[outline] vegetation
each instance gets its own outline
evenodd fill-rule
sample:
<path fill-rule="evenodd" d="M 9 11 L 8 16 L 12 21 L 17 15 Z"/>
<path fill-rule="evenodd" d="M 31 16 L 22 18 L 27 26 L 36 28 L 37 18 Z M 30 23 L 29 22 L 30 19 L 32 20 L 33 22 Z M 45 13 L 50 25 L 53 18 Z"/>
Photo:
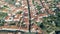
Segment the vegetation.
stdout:
<path fill-rule="evenodd" d="M 37 22 L 33 20 L 30 21 L 37 24 L 37 26 L 39 26 L 42 30 L 47 32 L 47 34 L 51 33 L 51 32 L 60 30 L 60 7 L 57 7 L 58 3 L 59 5 L 60 0 L 52 0 L 50 1 L 44 0 L 45 1 L 44 4 L 45 2 L 48 6 L 50 10 L 52 10 L 55 14 L 56 15 L 50 14 L 49 15 L 51 16 L 41 18 L 43 19 L 43 20 L 42 24 L 41 22 Z M 38 13 L 38 15 L 42 13 L 41 9 L 44 8 L 46 9 L 44 6 L 41 6 L 43 3 L 41 5 L 37 3 L 39 2 L 36 2 L 33 0 L 32 1 L 32 2 L 36 10 L 37 8 L 38 12 L 37 15 Z M 5 19 L 3 18 L 7 16 L 7 13 L 1 12 L 0 13 L 0 26 L 3 26 L 5 22 L 4 20 Z M 4 0 L 10 4 L 14 4 L 15 6 L 16 0 Z M 25 23 L 24 25 L 22 21 L 21 23 L 21 19 L 18 23 L 18 26 L 23 25 L 21 26 L 25 26 Z M 5 5 L 1 8 L 4 9 L 9 8 L 9 7 Z M 24 11 L 19 11 L 15 14 L 20 14 Z M 12 24 L 8 24 L 11 25 L 17 25 L 14 23 L 10 23 Z M 18 7 L 21 5 L 17 6 Z M 45 11 L 44 13 L 46 14 Z M 30 33 L 25 33 L 28 34 Z M 49 10 L 45 10 L 47 11 Z M 25 34 L 24 32 L 23 34 Z M 31 34 L 33 34 L 32 32 Z M 20 2 L 20 4 L 21 4 L 21 3 Z M 48 13 L 47 12 L 47 14 L 48 14 Z M 35 34 L 35 33 L 34 32 L 34 34 Z M 41 1 L 42 1 L 42 0 L 41 0 Z"/>
<path fill-rule="evenodd" d="M 16 23 L 11 23 L 8 25 L 16 25 Z"/>
<path fill-rule="evenodd" d="M 24 11 L 19 11 L 15 14 L 20 14 Z"/>
<path fill-rule="evenodd" d="M 0 12 L 0 26 L 3 26 L 5 22 L 4 19 L 7 15 L 7 13 Z"/>
<path fill-rule="evenodd" d="M 41 6 L 36 2 L 33 1 L 35 0 L 32 0 L 32 2 L 35 7 L 36 10 L 37 8 L 38 12 L 37 14 L 41 14 L 43 12 L 40 11 L 42 7 L 43 6 Z"/>
<path fill-rule="evenodd" d="M 8 9 L 10 8 L 6 5 L 3 5 L 3 7 L 0 7 L 1 10 L 7 9 L 8 7 Z"/>
<path fill-rule="evenodd" d="M 3 26 L 6 22 L 2 19 L 0 21 L 0 26 Z"/>
<path fill-rule="evenodd" d="M 4 0 L 10 4 L 14 4 L 13 5 L 16 3 L 16 0 Z"/>
<path fill-rule="evenodd" d="M 60 1 L 60 0 L 52 0 L 49 2 L 46 0 L 45 3 L 47 4 L 51 3 L 49 7 L 51 11 L 52 10 L 53 11 L 57 14 L 55 15 L 50 15 L 49 17 L 45 17 L 41 18 L 44 20 L 42 21 L 44 22 L 40 23 L 41 22 L 37 23 L 38 25 L 42 30 L 47 32 L 47 34 L 51 33 L 51 32 L 60 30 L 60 11 L 59 7 L 56 7 L 57 5 Z M 39 3 L 35 2 L 33 1 L 35 0 L 32 1 L 34 5 L 34 7 L 35 5 L 39 13 L 40 12 L 39 14 L 41 14 L 41 12 L 40 9 L 44 7 L 37 4 Z M 43 0 L 41 0 L 41 1 L 42 1 Z"/>
<path fill-rule="evenodd" d="M 7 13 L 1 12 L 0 13 L 0 19 L 2 19 L 8 15 Z"/>

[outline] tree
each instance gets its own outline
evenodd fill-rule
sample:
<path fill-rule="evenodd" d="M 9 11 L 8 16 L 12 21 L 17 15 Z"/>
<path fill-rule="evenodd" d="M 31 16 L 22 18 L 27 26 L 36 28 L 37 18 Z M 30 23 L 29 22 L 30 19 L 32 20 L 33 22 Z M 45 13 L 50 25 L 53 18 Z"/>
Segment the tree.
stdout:
<path fill-rule="evenodd" d="M 7 13 L 1 12 L 0 13 L 0 19 L 2 19 L 8 15 Z"/>
<path fill-rule="evenodd" d="M 4 19 L 1 19 L 0 22 L 0 26 L 3 26 L 6 22 L 5 23 Z"/>
<path fill-rule="evenodd" d="M 3 26 L 5 22 L 4 19 L 7 15 L 7 13 L 1 12 L 0 13 L 0 26 Z"/>
<path fill-rule="evenodd" d="M 36 7 L 38 11 L 37 14 L 43 13 L 39 10 L 43 7 L 41 6 L 36 2 L 33 1 L 35 0 L 32 0 L 32 2 L 35 7 L 36 10 Z"/>
<path fill-rule="evenodd" d="M 4 0 L 10 4 L 15 4 L 16 2 L 16 0 Z"/>
<path fill-rule="evenodd" d="M 60 9 L 58 8 L 56 9 L 55 10 L 57 18 L 55 21 L 57 27 L 60 26 Z"/>
<path fill-rule="evenodd" d="M 24 11 L 19 11 L 15 14 L 20 14 Z"/>

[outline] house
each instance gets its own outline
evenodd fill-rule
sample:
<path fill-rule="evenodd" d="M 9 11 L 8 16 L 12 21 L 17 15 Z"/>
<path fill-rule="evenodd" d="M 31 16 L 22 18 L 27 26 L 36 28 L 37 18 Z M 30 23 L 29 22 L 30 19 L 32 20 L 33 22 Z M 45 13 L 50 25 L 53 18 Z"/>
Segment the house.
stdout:
<path fill-rule="evenodd" d="M 5 28 L 12 28 L 13 30 L 16 29 L 16 28 L 25 32 L 28 31 L 29 28 L 28 6 L 27 6 L 27 1 L 26 0 L 23 0 L 21 1 L 22 2 L 22 6 L 21 7 L 18 7 L 17 8 L 14 6 L 10 4 L 7 4 L 8 6 L 11 7 L 11 14 L 8 14 L 8 16 L 5 17 L 5 20 L 7 22 L 13 21 L 16 22 L 17 21 L 18 22 L 18 21 L 21 21 L 21 19 L 23 19 L 23 23 L 25 26 L 28 26 L 24 28 L 24 27 L 21 26 L 21 27 L 18 27 L 14 25 L 14 26 L 8 26 L 9 27 L 5 26 Z M 32 5 L 31 7 L 31 17 L 32 19 L 31 20 L 35 19 L 36 22 L 42 21 L 41 20 L 39 20 L 39 17 L 47 17 L 47 14 L 39 14 L 39 15 L 36 15 L 36 13 L 39 11 L 37 9 L 35 10 L 35 7 L 33 6 L 33 4 L 32 4 L 32 0 L 31 1 L 29 0 L 30 1 L 30 5 Z M 41 33 L 41 29 L 38 28 L 38 26 L 36 24 L 35 25 L 33 25 L 32 30 L 36 31 L 37 28 L 39 29 L 37 31 Z M 24 11 L 24 15 L 23 14 L 16 14 L 17 12 L 21 10 L 21 11 Z M 20 0 L 17 0 L 17 2 L 16 5 L 19 5 L 20 3 L 19 3 Z M 9 33 L 9 34 L 12 34 L 12 33 Z M 39 2 L 36 0 L 39 3 L 40 1 Z M 32 8 L 34 9 L 32 10 Z M 42 9 L 45 10 L 45 9 Z M 21 25 L 23 25 L 21 24 Z M 33 7 L 32 6 L 33 6 Z M 23 16 L 24 16 L 24 17 Z M 22 17 L 23 17 L 23 18 Z M 19 24 L 20 25 L 20 24 Z"/>
<path fill-rule="evenodd" d="M 20 20 L 20 16 L 21 17 L 23 16 L 21 14 L 17 14 L 13 16 L 11 14 L 7 14 L 9 15 L 5 17 L 5 21 L 7 22 L 12 21 L 19 21 Z"/>
<path fill-rule="evenodd" d="M 39 14 L 39 18 L 48 17 L 48 15 L 46 14 Z"/>
<path fill-rule="evenodd" d="M 24 18 L 23 21 L 27 24 L 29 24 L 29 18 Z"/>
<path fill-rule="evenodd" d="M 22 15 L 21 14 L 17 14 L 17 16 L 16 14 L 13 20 L 15 21 L 19 21 L 21 19 Z"/>
<path fill-rule="evenodd" d="M 40 28 L 35 24 L 33 24 L 31 28 L 31 32 L 39 32 L 37 33 L 42 34 L 42 32 L 41 28 Z"/>
<path fill-rule="evenodd" d="M 2 12 L 8 13 L 9 11 L 10 10 L 4 9 L 3 8 Z"/>

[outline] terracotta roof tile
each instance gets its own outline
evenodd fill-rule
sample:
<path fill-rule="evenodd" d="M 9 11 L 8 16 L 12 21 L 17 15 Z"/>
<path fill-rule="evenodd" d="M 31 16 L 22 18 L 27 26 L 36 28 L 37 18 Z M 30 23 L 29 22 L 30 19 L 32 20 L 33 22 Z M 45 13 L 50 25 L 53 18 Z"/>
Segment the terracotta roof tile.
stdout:
<path fill-rule="evenodd" d="M 6 15 L 5 20 L 9 19 L 9 16 L 7 16 Z"/>
<path fill-rule="evenodd" d="M 24 18 L 24 22 L 29 22 L 29 19 L 28 18 Z"/>

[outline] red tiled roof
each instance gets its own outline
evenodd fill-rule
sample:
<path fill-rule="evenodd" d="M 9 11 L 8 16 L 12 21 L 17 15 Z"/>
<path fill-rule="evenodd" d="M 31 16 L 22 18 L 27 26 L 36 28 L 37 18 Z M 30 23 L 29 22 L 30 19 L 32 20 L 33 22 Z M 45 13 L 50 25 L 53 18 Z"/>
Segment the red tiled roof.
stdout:
<path fill-rule="evenodd" d="M 14 16 L 17 16 L 13 18 L 15 19 L 19 19 L 21 15 L 20 14 L 18 14 Z"/>
<path fill-rule="evenodd" d="M 16 8 L 13 10 L 11 11 L 15 12 L 20 9 L 24 11 L 25 12 L 28 12 L 28 8 L 25 8 L 26 5 L 27 7 L 27 2 L 28 1 L 24 0 L 23 1 L 24 6 L 17 8 Z M 36 10 L 31 10 L 31 18 L 35 18 L 35 22 L 36 21 L 38 20 L 38 16 L 43 16 L 48 15 L 46 14 L 40 14 L 36 16 L 32 14 L 34 14 L 34 13 L 38 12 L 37 8 Z M 23 19 L 27 26 L 29 25 L 29 18 L 25 18 Z M 20 29 L 16 26 L 9 26 L 11 27 L 7 26 L 4 26 L 4 28 L 11 28 L 16 29 L 14 28 Z M 20 19 L 20 16 L 23 16 L 20 14 L 16 14 L 15 16 L 17 16 L 13 18 L 15 19 Z M 39 28 L 41 30 L 35 23 L 33 26 L 33 28 L 37 29 L 35 28 Z M 10 16 L 6 16 L 5 20 L 6 19 L 9 19 Z M 20 27 L 21 29 L 26 30 L 28 29 L 26 28 L 24 28 Z M 34 5 L 32 3 L 32 0 L 30 1 L 30 5 Z M 40 0 L 37 1 L 38 0 L 34 0 L 36 1 L 39 3 L 38 1 Z M 14 7 L 12 5 L 9 7 Z M 27 13 L 25 14 L 28 15 Z M 39 32 L 41 32 L 40 30 Z M 34 11 L 36 12 L 33 12 Z"/>
<path fill-rule="evenodd" d="M 46 16 L 48 14 L 39 14 L 39 16 Z"/>
<path fill-rule="evenodd" d="M 6 16 L 5 19 L 5 20 L 9 19 L 10 16 Z"/>
<path fill-rule="evenodd" d="M 24 22 L 29 22 L 29 19 L 28 18 L 24 18 Z"/>

